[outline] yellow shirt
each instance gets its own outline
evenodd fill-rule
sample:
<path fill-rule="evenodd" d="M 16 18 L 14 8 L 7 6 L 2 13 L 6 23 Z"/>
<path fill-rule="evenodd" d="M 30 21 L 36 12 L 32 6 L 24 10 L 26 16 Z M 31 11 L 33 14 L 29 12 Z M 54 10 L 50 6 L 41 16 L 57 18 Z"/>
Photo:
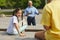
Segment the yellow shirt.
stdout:
<path fill-rule="evenodd" d="M 53 1 L 45 6 L 43 10 L 43 13 L 41 23 L 43 25 L 50 26 L 51 28 L 45 32 L 45 34 L 46 40 L 60 40 L 60 0 L 57 0 Z"/>

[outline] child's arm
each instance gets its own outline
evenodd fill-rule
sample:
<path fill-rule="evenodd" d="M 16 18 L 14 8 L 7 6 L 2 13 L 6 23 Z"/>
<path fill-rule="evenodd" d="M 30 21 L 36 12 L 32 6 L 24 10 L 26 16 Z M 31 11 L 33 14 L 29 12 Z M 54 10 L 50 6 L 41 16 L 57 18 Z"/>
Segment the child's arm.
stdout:
<path fill-rule="evenodd" d="M 13 18 L 13 24 L 16 29 L 19 35 L 19 28 L 18 21 L 16 16 L 11 17 Z"/>
<path fill-rule="evenodd" d="M 19 28 L 18 24 L 14 23 L 16 29 L 19 35 L 20 33 L 19 34 L 19 30 L 18 26 Z"/>

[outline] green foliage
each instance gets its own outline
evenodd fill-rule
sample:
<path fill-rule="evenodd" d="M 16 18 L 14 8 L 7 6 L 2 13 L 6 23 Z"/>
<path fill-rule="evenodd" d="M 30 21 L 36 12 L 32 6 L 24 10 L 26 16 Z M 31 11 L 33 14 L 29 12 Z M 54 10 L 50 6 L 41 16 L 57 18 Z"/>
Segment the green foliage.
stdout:
<path fill-rule="evenodd" d="M 6 0 L 0 0 L 0 6 L 5 6 L 6 4 Z"/>
<path fill-rule="evenodd" d="M 13 0 L 7 0 L 6 3 L 7 1 L 6 8 L 13 8 L 13 6 L 17 3 Z"/>
<path fill-rule="evenodd" d="M 39 7 L 41 4 L 41 0 L 31 0 L 33 1 L 33 5 L 36 7 Z"/>
<path fill-rule="evenodd" d="M 45 5 L 45 0 L 41 0 L 41 3 L 40 8 L 43 8 Z"/>
<path fill-rule="evenodd" d="M 21 8 L 26 8 L 27 6 L 27 0 L 17 0 L 15 6 L 13 7 L 18 8 L 16 7 Z"/>
<path fill-rule="evenodd" d="M 4 8 L 6 5 L 6 0 L 0 0 L 0 8 Z"/>
<path fill-rule="evenodd" d="M 28 3 L 29 0 L 0 0 L 0 7 L 3 8 L 10 8 L 8 9 L 15 8 L 23 8 L 23 9 L 27 7 Z M 30 0 L 33 2 L 33 6 L 35 6 L 37 8 L 43 7 L 45 3 L 44 2 L 43 4 L 44 0 Z"/>

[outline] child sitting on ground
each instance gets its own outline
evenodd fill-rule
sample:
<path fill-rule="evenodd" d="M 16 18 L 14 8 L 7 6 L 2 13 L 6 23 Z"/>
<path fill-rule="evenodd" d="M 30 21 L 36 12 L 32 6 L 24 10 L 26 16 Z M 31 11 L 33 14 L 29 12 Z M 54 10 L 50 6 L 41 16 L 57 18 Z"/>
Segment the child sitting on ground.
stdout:
<path fill-rule="evenodd" d="M 24 35 L 23 31 L 26 29 L 27 25 L 26 21 L 21 19 L 22 17 L 22 10 L 18 8 L 15 10 L 14 9 L 13 16 L 11 18 L 9 26 L 7 29 L 7 33 L 11 35 L 18 34 L 21 36 L 25 36 Z M 23 26 L 22 24 L 23 22 Z"/>

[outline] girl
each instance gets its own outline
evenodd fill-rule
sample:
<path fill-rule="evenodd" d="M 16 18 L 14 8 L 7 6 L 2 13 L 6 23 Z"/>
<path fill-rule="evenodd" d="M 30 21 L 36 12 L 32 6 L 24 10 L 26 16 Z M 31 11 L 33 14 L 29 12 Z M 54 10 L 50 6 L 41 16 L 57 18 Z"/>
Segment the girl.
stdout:
<path fill-rule="evenodd" d="M 18 35 L 23 36 L 25 34 L 22 32 L 26 29 L 27 25 L 26 21 L 24 19 L 23 21 L 21 20 L 22 16 L 22 10 L 18 8 L 15 10 L 14 9 L 13 15 L 10 21 L 9 27 L 7 29 L 7 33 L 12 35 L 13 34 L 20 34 Z M 22 22 L 24 22 L 23 26 L 22 27 Z"/>

